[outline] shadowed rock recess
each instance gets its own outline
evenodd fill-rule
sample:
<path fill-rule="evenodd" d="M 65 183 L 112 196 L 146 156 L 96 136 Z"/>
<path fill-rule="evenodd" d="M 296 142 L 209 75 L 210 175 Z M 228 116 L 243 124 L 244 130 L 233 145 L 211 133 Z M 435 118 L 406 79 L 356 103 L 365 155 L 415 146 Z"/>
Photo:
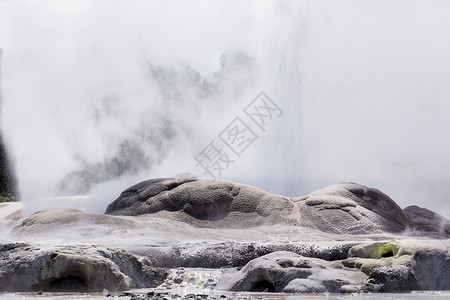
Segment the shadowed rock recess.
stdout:
<path fill-rule="evenodd" d="M 197 287 L 222 291 L 280 292 L 295 293 L 409 292 L 413 290 L 450 290 L 450 251 L 448 221 L 443 217 L 426 209 L 411 207 L 403 210 L 389 197 L 378 190 L 353 183 L 343 183 L 327 187 L 305 196 L 290 198 L 271 194 L 257 188 L 233 182 L 210 180 L 161 178 L 143 181 L 127 189 L 107 207 L 105 214 L 90 214 L 74 209 L 49 209 L 37 212 L 23 220 L 17 221 L 8 236 L 23 242 L 0 243 L 0 290 L 13 291 L 100 291 L 106 288 L 111 292 L 144 287 L 149 288 L 158 286 L 169 291 L 197 282 Z M 42 242 L 36 244 L 36 236 Z"/>
<path fill-rule="evenodd" d="M 164 280 L 167 274 L 167 270 L 149 267 L 142 260 L 120 249 L 111 249 L 94 245 L 88 246 L 84 245 L 68 246 L 40 247 L 24 243 L 11 243 L 0 245 L 0 287 L 2 291 L 100 291 L 105 288 L 109 290 L 125 290 L 133 288 L 157 286 Z"/>

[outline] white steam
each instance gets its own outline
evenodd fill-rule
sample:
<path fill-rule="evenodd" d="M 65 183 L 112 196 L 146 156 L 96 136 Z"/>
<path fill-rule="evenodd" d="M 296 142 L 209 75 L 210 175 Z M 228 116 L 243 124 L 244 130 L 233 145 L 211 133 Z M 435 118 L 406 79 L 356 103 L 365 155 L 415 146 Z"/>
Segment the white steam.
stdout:
<path fill-rule="evenodd" d="M 199 1 L 88 1 L 50 0 L 46 1 L 2 0 L 0 4 L 0 47 L 4 50 L 2 127 L 13 148 L 22 197 L 32 210 L 57 204 L 39 202 L 44 197 L 81 193 L 91 194 L 93 211 L 100 212 L 127 186 L 150 177 L 171 177 L 184 171 L 203 176 L 193 158 L 228 125 L 261 90 L 267 93 L 283 110 L 283 115 L 269 124 L 266 133 L 259 132 L 259 138 L 221 177 L 254 185 L 272 192 L 290 196 L 302 195 L 329 184 L 345 181 L 352 181 L 379 188 L 403 206 L 414 204 L 427 207 L 449 218 L 450 208 L 447 199 L 450 186 L 450 143 L 447 138 L 449 125 L 450 67 L 449 4 L 444 1 Z"/>

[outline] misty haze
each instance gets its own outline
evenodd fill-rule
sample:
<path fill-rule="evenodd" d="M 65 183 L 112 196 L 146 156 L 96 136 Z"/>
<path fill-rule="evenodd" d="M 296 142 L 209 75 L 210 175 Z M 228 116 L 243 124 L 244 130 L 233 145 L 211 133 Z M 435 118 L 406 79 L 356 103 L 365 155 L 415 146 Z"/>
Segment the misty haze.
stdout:
<path fill-rule="evenodd" d="M 364 293 L 450 290 L 450 199 L 450 55 L 450 3 L 443 0 L 419 1 L 388 0 L 216 1 L 176 1 L 0 0 L 0 291 L 15 292 L 90 292 L 99 299 L 142 288 L 141 299 L 156 299 L 164 288 L 173 295 L 239 298 L 242 292 L 263 293 Z M 22 265 L 14 265 L 12 257 L 21 257 Z"/>

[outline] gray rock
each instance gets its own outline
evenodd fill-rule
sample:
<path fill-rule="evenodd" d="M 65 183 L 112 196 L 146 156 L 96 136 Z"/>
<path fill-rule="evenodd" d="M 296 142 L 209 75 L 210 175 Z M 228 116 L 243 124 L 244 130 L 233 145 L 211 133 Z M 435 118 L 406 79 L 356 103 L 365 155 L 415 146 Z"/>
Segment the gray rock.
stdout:
<path fill-rule="evenodd" d="M 105 248 L 101 246 L 74 245 L 45 247 L 23 243 L 0 244 L 0 291 L 24 291 L 101 291 L 105 289 L 112 291 L 134 288 L 155 286 L 161 283 L 167 275 L 167 271 L 147 265 L 141 259 L 122 250 Z"/>
<path fill-rule="evenodd" d="M 412 267 L 413 267 L 418 284 L 419 290 L 450 290 L 450 246 L 448 246 L 446 250 L 440 249 L 435 249 L 428 247 L 428 249 L 421 249 L 414 253 Z"/>
<path fill-rule="evenodd" d="M 369 277 L 364 289 L 365 291 L 374 292 L 407 292 L 413 290 L 450 290 L 450 247 L 447 240 L 410 240 L 406 239 L 397 241 L 372 242 L 356 245 L 351 248 L 349 252 L 349 257 L 342 262 L 345 266 L 359 269 Z"/>
<path fill-rule="evenodd" d="M 286 222 L 294 206 L 292 202 L 287 198 L 271 194 L 251 186 L 218 180 L 198 180 L 194 178 L 188 179 L 161 179 L 144 181 L 126 190 L 113 202 L 106 209 L 106 214 L 135 216 L 146 214 L 157 214 L 163 217 L 184 221 L 198 227 L 219 227 L 242 228 L 253 226 Z"/>
<path fill-rule="evenodd" d="M 405 238 L 397 234 L 421 229 L 390 198 L 379 191 L 355 184 L 341 184 L 328 187 L 303 197 L 288 198 L 271 194 L 250 186 L 223 181 L 207 181 L 190 179 L 155 179 L 140 183 L 124 191 L 119 198 L 108 206 L 107 214 L 89 214 L 73 209 L 51 209 L 38 212 L 25 219 L 13 229 L 10 238 L 49 241 L 47 246 L 19 243 L 0 245 L 0 290 L 20 291 L 43 290 L 123 290 L 135 287 L 150 287 L 158 284 L 167 276 L 167 272 L 156 267 L 176 268 L 181 267 L 205 268 L 242 267 L 216 270 L 213 283 L 224 273 L 217 286 L 218 290 L 243 291 L 308 292 L 337 292 L 348 293 L 362 291 L 408 291 L 412 289 L 450 289 L 450 259 L 448 241 L 439 236 L 440 240 Z M 190 276 L 178 274 L 161 286 L 169 288 L 177 284 L 182 285 L 191 281 Z M 128 252 L 101 246 L 87 246 L 86 243 L 101 243 L 108 246 L 125 248 Z M 67 241 L 81 243 L 67 245 Z M 63 246 L 53 245 L 63 241 Z"/>
<path fill-rule="evenodd" d="M 184 246 L 176 246 L 170 249 L 157 249 L 141 248 L 134 251 L 136 254 L 147 257 L 151 260 L 153 266 L 174 268 L 179 267 L 193 267 L 210 268 L 233 267 L 239 267 L 243 266 L 254 259 L 276 251 L 289 251 L 307 257 L 318 258 L 329 261 L 346 259 L 350 248 L 356 244 L 352 243 L 347 243 L 331 245 L 310 244 L 302 243 L 246 243 L 224 242 L 211 244 L 205 243 L 190 243 Z"/>
<path fill-rule="evenodd" d="M 291 281 L 290 281 L 287 286 L 283 289 L 284 292 L 289 293 L 322 293 L 327 292 L 327 290 L 324 285 L 320 282 L 314 280 L 306 279 L 295 279 Z"/>
<path fill-rule="evenodd" d="M 392 199 L 377 189 L 370 188 L 354 183 L 341 183 L 343 184 L 333 185 L 314 192 L 306 196 L 292 199 L 299 203 L 300 209 L 300 213 L 314 225 L 322 231 L 340 234 L 344 233 L 351 234 L 360 234 L 388 232 L 402 232 L 409 229 L 418 227 Z"/>
<path fill-rule="evenodd" d="M 262 292 L 263 291 L 276 292 L 286 292 L 290 293 L 294 292 L 303 293 L 339 292 L 341 287 L 345 285 L 356 285 L 360 286 L 364 283 L 366 276 L 358 270 L 347 268 L 338 262 L 330 262 L 315 258 L 307 258 L 291 252 L 283 251 L 278 251 L 255 259 L 251 261 L 240 270 L 236 272 L 224 275 L 217 286 L 218 290 Z"/>
<path fill-rule="evenodd" d="M 395 292 L 409 292 L 413 290 L 418 290 L 419 286 L 412 268 L 404 265 L 393 265 L 391 266 L 387 266 L 374 269 L 370 274 L 368 280 L 366 284 L 365 290 L 369 292 L 380 292 L 384 293 Z"/>
<path fill-rule="evenodd" d="M 431 246 L 427 240 L 404 240 L 402 241 L 379 241 L 359 244 L 352 247 L 349 252 L 349 257 L 343 260 L 327 261 L 321 259 L 306 257 L 291 252 L 283 251 L 273 252 L 250 261 L 242 269 L 228 272 L 222 277 L 217 286 L 218 290 L 237 291 L 267 291 L 297 293 L 315 293 L 330 292 L 334 293 L 375 292 L 409 292 L 415 290 L 450 290 L 450 255 L 448 242 L 441 240 L 435 240 Z"/>
<path fill-rule="evenodd" d="M 450 221 L 444 217 L 430 210 L 416 206 L 409 206 L 404 209 L 405 213 L 419 226 L 422 231 L 442 234 L 450 236 Z"/>
<path fill-rule="evenodd" d="M 359 293 L 363 291 L 363 287 L 362 287 L 358 285 L 344 285 L 340 288 L 339 292 L 345 294 L 350 294 Z"/>
<path fill-rule="evenodd" d="M 254 187 L 223 181 L 190 179 L 155 179 L 142 182 L 124 191 L 119 198 L 110 204 L 106 210 L 106 214 L 132 216 L 150 214 L 160 217 L 182 221 L 198 227 L 233 228 L 243 228 L 273 224 L 283 224 L 289 226 L 307 227 L 317 229 L 327 233 L 350 234 L 364 234 L 390 232 L 400 232 L 418 227 L 393 200 L 378 190 L 352 183 L 347 183 L 331 186 L 313 193 L 307 196 L 290 199 L 268 193 Z"/>

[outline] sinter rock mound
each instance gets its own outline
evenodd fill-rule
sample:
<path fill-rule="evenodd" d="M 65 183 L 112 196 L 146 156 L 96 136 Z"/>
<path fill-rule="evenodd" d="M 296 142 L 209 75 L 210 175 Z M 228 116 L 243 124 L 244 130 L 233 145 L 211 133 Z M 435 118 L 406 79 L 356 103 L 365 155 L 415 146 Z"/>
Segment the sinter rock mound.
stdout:
<path fill-rule="evenodd" d="M 56 292 L 67 291 L 101 291 L 105 289 L 112 291 L 156 286 L 163 282 L 168 273 L 166 270 L 149 266 L 144 260 L 122 250 L 118 249 L 112 249 L 100 246 L 90 245 L 51 246 L 45 247 L 22 243 L 0 244 L 0 291 L 52 291 Z"/>
<path fill-rule="evenodd" d="M 417 226 L 393 200 L 379 190 L 352 183 L 346 183 L 330 186 L 305 196 L 291 199 L 266 192 L 257 188 L 241 184 L 217 180 L 205 180 L 189 179 L 185 180 L 167 179 L 151 179 L 137 184 L 127 189 L 113 202 L 106 208 L 106 214 L 134 216 L 148 214 L 152 214 L 159 217 L 171 218 L 188 223 L 193 226 L 201 227 L 245 228 L 261 225 L 280 224 L 318 229 L 324 232 L 342 234 L 361 234 L 391 232 L 398 233 Z"/>
<path fill-rule="evenodd" d="M 359 234 L 383 232 L 402 232 L 408 229 L 417 227 L 395 202 L 387 195 L 376 189 L 353 183 L 343 183 L 335 185 L 329 186 L 305 196 L 292 199 L 298 202 L 300 209 L 300 213 L 307 218 L 322 231 L 334 233 L 342 233 Z"/>
<path fill-rule="evenodd" d="M 330 186 L 302 197 L 288 198 L 271 194 L 257 188 L 233 182 L 190 179 L 152 179 L 137 184 L 124 191 L 119 198 L 109 205 L 105 214 L 88 214 L 75 209 L 49 209 L 37 212 L 25 219 L 10 232 L 12 237 L 39 239 L 42 244 L 14 243 L 0 243 L 0 291 L 81 291 L 122 290 L 168 284 L 167 286 L 190 282 L 189 276 L 183 279 L 173 276 L 173 271 L 158 268 L 197 267 L 216 268 L 217 272 L 209 288 L 217 284 L 217 290 L 238 291 L 313 292 L 390 292 L 420 290 L 450 290 L 450 250 L 446 233 L 436 231 L 447 226 L 440 215 L 418 208 L 402 210 L 392 199 L 378 190 L 352 183 L 346 183 Z M 430 238 L 403 239 L 397 234 L 411 233 L 431 231 Z M 58 245 L 42 242 L 49 235 L 52 241 L 70 241 L 70 244 Z M 112 247 L 86 244 L 105 241 Z M 381 239 L 402 239 L 398 242 Z M 115 249 L 116 245 L 127 250 Z M 74 243 L 77 239 L 84 244 Z"/>
<path fill-rule="evenodd" d="M 331 262 L 315 258 L 304 257 L 295 253 L 284 251 L 277 251 L 252 260 L 244 267 L 236 272 L 231 272 L 222 277 L 217 287 L 218 290 L 262 292 L 312 293 L 316 293 L 331 292 L 335 293 L 339 292 L 342 286 L 351 285 L 355 285 L 362 286 L 366 277 L 359 270 L 349 268 L 345 269 L 340 262 Z"/>
<path fill-rule="evenodd" d="M 187 179 L 183 180 L 169 179 L 151 179 L 137 184 L 127 189 L 113 202 L 106 209 L 105 214 L 134 216 L 146 214 L 155 214 L 162 217 L 172 218 L 189 223 L 198 227 L 216 227 L 245 228 L 254 226 L 284 222 L 288 223 L 294 204 L 288 198 L 271 194 L 257 188 L 241 184 L 223 181 Z"/>
<path fill-rule="evenodd" d="M 349 257 L 341 260 L 330 261 L 309 257 L 286 251 L 277 251 L 254 259 L 247 263 L 243 268 L 231 270 L 220 279 L 217 286 L 217 290 L 258 292 L 262 291 L 296 293 L 318 293 L 329 292 L 333 293 L 376 292 L 409 292 L 415 290 L 450 290 L 450 259 L 449 246 L 442 242 L 430 247 L 426 241 L 402 242 L 372 242 L 353 246 L 349 251 Z"/>
<path fill-rule="evenodd" d="M 450 221 L 445 218 L 441 215 L 427 209 L 416 206 L 409 206 L 404 209 L 404 211 L 420 228 L 423 231 L 442 234 L 450 236 Z"/>
<path fill-rule="evenodd" d="M 56 208 L 38 211 L 26 218 L 17 226 L 11 231 L 13 234 L 20 235 L 34 235 L 39 234 L 41 237 L 48 233 L 53 235 L 56 232 L 61 232 L 67 236 L 67 237 L 76 235 L 75 230 L 90 232 L 96 228 L 100 230 L 100 232 L 107 233 L 119 228 L 123 230 L 136 228 L 140 224 L 124 217 L 117 217 L 101 214 L 91 214 L 85 213 L 77 209 Z"/>

